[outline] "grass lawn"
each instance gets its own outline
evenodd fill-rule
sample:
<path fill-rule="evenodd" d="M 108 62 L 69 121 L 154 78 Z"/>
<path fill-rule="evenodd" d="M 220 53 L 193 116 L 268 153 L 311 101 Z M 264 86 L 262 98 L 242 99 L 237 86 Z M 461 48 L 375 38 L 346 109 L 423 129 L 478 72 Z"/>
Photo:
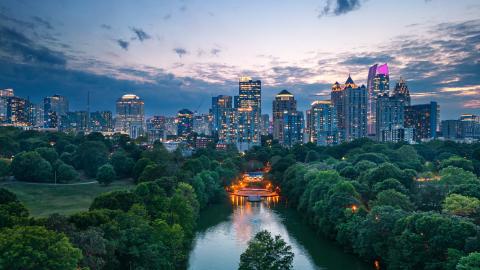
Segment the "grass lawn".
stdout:
<path fill-rule="evenodd" d="M 95 197 L 102 193 L 115 190 L 129 189 L 134 186 L 132 182 L 127 180 L 114 181 L 110 186 L 105 187 L 97 183 L 89 184 L 64 186 L 58 185 L 57 186 L 16 182 L 11 182 L 0 185 L 0 187 L 6 188 L 15 193 L 20 200 L 24 203 L 29 210 L 31 215 L 36 217 L 47 216 L 53 213 L 58 213 L 66 215 L 88 209 L 91 203 Z"/>

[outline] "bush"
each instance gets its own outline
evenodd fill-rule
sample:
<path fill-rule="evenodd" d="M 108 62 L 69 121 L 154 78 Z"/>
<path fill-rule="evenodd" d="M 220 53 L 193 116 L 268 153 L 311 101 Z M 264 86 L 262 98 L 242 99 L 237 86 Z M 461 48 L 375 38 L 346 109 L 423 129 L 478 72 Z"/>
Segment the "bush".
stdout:
<path fill-rule="evenodd" d="M 115 170 L 114 170 L 113 166 L 109 164 L 104 164 L 106 165 L 102 165 L 98 170 L 96 178 L 97 178 L 98 182 L 104 185 L 108 185 L 115 180 L 116 176 Z"/>

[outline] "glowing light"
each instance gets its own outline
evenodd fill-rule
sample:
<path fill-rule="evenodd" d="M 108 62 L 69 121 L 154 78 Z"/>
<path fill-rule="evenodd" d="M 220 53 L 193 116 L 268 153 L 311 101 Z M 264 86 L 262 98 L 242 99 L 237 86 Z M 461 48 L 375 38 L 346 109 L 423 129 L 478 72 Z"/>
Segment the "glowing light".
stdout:
<path fill-rule="evenodd" d="M 374 263 L 375 270 L 376 268 L 377 270 L 380 269 L 380 264 L 378 260 L 375 260 Z"/>
<path fill-rule="evenodd" d="M 352 205 L 351 208 L 351 209 L 353 213 L 357 212 L 358 208 L 356 205 Z"/>

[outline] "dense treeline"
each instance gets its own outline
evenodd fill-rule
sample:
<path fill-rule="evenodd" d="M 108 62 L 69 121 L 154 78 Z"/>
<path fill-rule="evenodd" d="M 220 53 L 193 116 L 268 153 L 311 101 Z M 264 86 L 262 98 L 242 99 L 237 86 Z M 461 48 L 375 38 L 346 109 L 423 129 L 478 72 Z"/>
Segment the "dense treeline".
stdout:
<path fill-rule="evenodd" d="M 285 149 L 277 145 L 256 148 L 246 154 L 246 158 L 271 163 L 270 178 L 281 187 L 282 195 L 304 215 L 306 219 L 321 235 L 335 240 L 347 250 L 356 254 L 367 261 L 388 269 L 479 269 L 480 265 L 480 166 L 480 144 L 461 144 L 437 141 L 415 145 L 375 143 L 369 140 L 359 140 L 333 147 L 320 147 L 308 144 Z"/>
<path fill-rule="evenodd" d="M 186 266 L 187 253 L 191 244 L 198 215 L 201 209 L 225 196 L 223 185 L 227 185 L 247 165 L 234 149 L 218 152 L 211 148 L 201 149 L 189 157 L 183 157 L 181 148 L 171 154 L 159 142 L 147 148 L 122 134 L 107 138 L 98 133 L 72 135 L 61 133 L 43 133 L 3 127 L 0 131 L 0 176 L 13 176 L 16 181 L 54 182 L 54 177 L 61 183 L 94 178 L 106 185 L 119 178 L 130 179 L 135 184 L 134 189 L 104 193 L 93 200 L 89 210 L 68 216 L 56 214 L 45 218 L 30 217 L 28 211 L 15 195 L 6 189 L 0 188 L 0 259 L 0 269 L 172 269 L 180 269 Z"/>

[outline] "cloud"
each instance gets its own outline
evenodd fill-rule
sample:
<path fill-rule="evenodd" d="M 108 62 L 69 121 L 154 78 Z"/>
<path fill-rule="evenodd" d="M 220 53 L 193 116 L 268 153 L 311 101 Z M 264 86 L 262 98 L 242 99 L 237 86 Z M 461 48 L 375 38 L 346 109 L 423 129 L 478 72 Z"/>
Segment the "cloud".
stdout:
<path fill-rule="evenodd" d="M 478 100 L 470 100 L 464 103 L 463 106 L 465 108 L 476 109 L 480 109 L 480 99 L 476 99 Z"/>
<path fill-rule="evenodd" d="M 186 49 L 179 47 L 175 48 L 173 50 L 181 59 L 184 55 L 188 54 L 188 51 Z"/>
<path fill-rule="evenodd" d="M 178 9 L 182 12 L 185 12 L 187 10 L 187 6 L 185 5 L 182 6 Z"/>
<path fill-rule="evenodd" d="M 0 26 L 0 58 L 9 59 L 13 59 L 17 62 L 21 63 L 30 64 L 49 65 L 53 66 L 57 65 L 64 66 L 67 61 L 65 55 L 60 52 L 54 51 L 44 46 L 36 44 L 29 38 L 23 34 L 13 29 Z"/>
<path fill-rule="evenodd" d="M 117 42 L 117 43 L 122 49 L 127 50 L 128 50 L 129 44 L 129 42 L 121 39 L 119 39 L 115 41 Z"/>
<path fill-rule="evenodd" d="M 352 11 L 359 9 L 365 0 L 324 0 L 324 1 L 321 7 L 320 6 L 320 11 L 318 17 L 331 16 L 336 16 L 343 15 Z"/>
<path fill-rule="evenodd" d="M 53 30 L 53 27 L 50 22 L 37 16 L 34 16 L 32 17 L 35 23 L 42 26 L 43 27 L 50 30 Z"/>
<path fill-rule="evenodd" d="M 210 55 L 217 56 L 218 56 L 218 55 L 221 51 L 221 49 L 217 48 L 212 48 L 210 52 L 212 54 Z"/>
<path fill-rule="evenodd" d="M 112 28 L 112 26 L 107 24 L 101 24 L 100 27 L 107 30 L 111 30 Z"/>
<path fill-rule="evenodd" d="M 152 37 L 143 30 L 139 28 L 132 27 L 131 29 L 139 40 L 142 42 L 145 40 L 149 39 Z"/>
<path fill-rule="evenodd" d="M 169 13 L 163 16 L 164 21 L 165 20 L 169 20 L 170 18 L 171 20 L 172 14 Z"/>
<path fill-rule="evenodd" d="M 396 60 L 393 56 L 385 54 L 380 54 L 370 53 L 368 54 L 363 54 L 360 56 L 358 55 L 350 56 L 346 59 L 341 62 L 341 64 L 345 65 L 364 66 L 370 66 L 376 63 L 392 63 Z"/>

